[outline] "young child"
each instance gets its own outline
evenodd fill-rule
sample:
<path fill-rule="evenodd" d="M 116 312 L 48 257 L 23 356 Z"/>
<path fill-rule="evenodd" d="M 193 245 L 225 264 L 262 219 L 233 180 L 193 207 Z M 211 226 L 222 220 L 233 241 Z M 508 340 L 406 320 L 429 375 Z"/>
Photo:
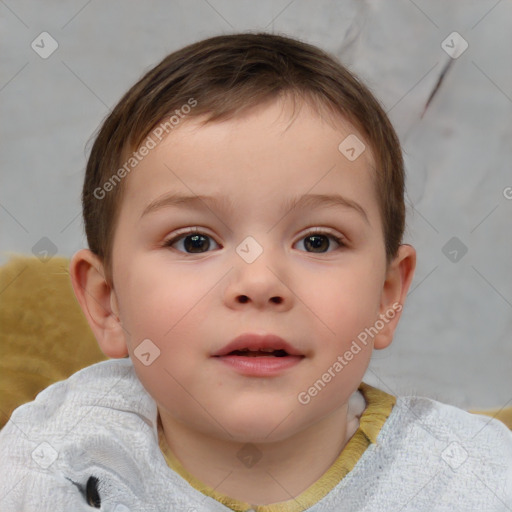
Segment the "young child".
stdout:
<path fill-rule="evenodd" d="M 293 39 L 260 32 L 212 37 L 172 53 L 131 88 L 104 122 L 89 156 L 83 191 L 83 212 L 89 248 L 75 254 L 69 267 L 75 294 L 104 353 L 112 359 L 87 368 L 41 392 L 34 402 L 18 407 L 0 435 L 0 508 L 1 512 L 60 511 L 256 511 L 261 512 L 338 511 L 512 511 L 512 434 L 502 422 L 421 397 L 396 397 L 362 382 L 373 349 L 383 349 L 391 343 L 415 269 L 415 249 L 402 242 L 405 218 L 403 161 L 397 136 L 375 98 L 350 72 L 321 50 Z"/>

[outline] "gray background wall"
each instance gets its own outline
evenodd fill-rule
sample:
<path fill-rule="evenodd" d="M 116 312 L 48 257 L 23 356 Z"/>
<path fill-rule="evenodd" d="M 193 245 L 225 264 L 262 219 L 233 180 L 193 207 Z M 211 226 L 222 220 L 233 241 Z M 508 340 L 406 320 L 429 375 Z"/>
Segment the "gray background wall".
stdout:
<path fill-rule="evenodd" d="M 0 244 L 0 263 L 7 261 L 11 253 L 37 253 L 44 249 L 67 257 L 86 245 L 80 211 L 80 193 L 89 140 L 100 123 L 132 83 L 168 53 L 197 40 L 218 34 L 252 30 L 274 31 L 298 37 L 332 52 L 363 78 L 384 105 L 401 138 L 406 158 L 408 218 L 405 240 L 418 250 L 418 266 L 399 329 L 390 348 L 375 352 L 365 380 L 394 394 L 420 394 L 463 407 L 512 406 L 512 1 L 486 1 L 400 0 L 378 1 L 236 0 L 71 1 L 1 0 L 0 5 L 0 131 Z M 452 62 L 426 112 L 424 106 L 448 63 Z"/>

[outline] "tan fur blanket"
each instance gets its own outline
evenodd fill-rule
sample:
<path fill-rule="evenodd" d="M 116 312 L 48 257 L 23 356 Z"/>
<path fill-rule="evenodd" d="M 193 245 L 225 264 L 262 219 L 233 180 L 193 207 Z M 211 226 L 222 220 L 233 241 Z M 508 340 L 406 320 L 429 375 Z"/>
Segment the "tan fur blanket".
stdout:
<path fill-rule="evenodd" d="M 0 429 L 17 406 L 34 399 L 40 391 L 56 381 L 64 379 L 84 367 L 107 358 L 101 351 L 74 295 L 69 274 L 69 259 L 55 256 L 45 263 L 36 257 L 14 256 L 0 270 Z"/>

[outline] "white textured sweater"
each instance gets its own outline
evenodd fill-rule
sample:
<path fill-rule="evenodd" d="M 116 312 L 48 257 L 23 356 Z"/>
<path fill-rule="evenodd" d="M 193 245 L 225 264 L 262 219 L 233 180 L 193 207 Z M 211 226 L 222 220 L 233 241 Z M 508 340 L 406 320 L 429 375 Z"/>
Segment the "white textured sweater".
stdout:
<path fill-rule="evenodd" d="M 158 441 L 156 404 L 139 382 L 129 358 L 95 364 L 44 390 L 35 400 L 16 409 L 0 434 L 0 512 L 74 512 L 98 510 L 105 512 L 183 512 L 230 511 L 225 505 L 196 489 L 167 465 Z M 328 511 L 477 512 L 512 511 L 512 432 L 502 423 L 489 417 L 474 415 L 427 398 L 399 397 L 375 440 L 363 453 L 354 468 L 315 504 L 302 508 L 295 502 L 295 510 L 314 512 Z M 251 508 L 267 512 L 289 510 L 277 504 Z"/>

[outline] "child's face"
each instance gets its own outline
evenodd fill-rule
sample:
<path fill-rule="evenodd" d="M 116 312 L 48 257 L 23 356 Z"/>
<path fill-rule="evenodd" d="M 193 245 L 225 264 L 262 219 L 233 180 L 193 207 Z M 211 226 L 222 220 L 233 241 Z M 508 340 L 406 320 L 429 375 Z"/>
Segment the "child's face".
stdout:
<path fill-rule="evenodd" d="M 391 308 L 392 296 L 387 292 L 385 247 L 376 194 L 372 180 L 373 160 L 368 148 L 354 161 L 349 161 L 337 148 L 355 130 L 341 120 L 337 131 L 305 105 L 290 125 L 290 104 L 272 103 L 240 118 L 199 127 L 196 119 L 186 120 L 144 158 L 128 177 L 114 241 L 112 303 L 126 334 L 126 345 L 140 380 L 159 405 L 160 413 L 187 427 L 228 440 L 279 440 L 300 431 L 344 406 L 363 378 L 373 347 L 383 348 L 391 339 L 367 336 L 367 345 L 358 341 L 359 351 L 349 361 L 344 356 L 357 338 Z M 242 333 L 276 334 L 305 356 L 296 364 L 271 376 L 245 375 L 213 355 Z M 348 204 L 304 203 L 302 207 L 290 208 L 290 201 L 310 196 L 342 196 Z M 331 368 L 331 379 L 316 393 L 307 391 Z M 193 200 L 171 205 L 164 200 L 168 194 L 191 196 Z M 185 234 L 186 229 L 195 229 L 201 236 L 197 239 L 183 238 L 166 247 L 166 242 Z M 144 365 L 134 353 L 144 339 L 147 345 Z M 310 227 L 322 232 L 315 238 L 307 235 Z M 200 200 L 196 196 L 208 196 L 218 201 Z M 343 370 L 332 370 L 337 360 Z M 147 208 L 157 200 L 161 207 Z M 343 239 L 340 246 L 331 236 Z M 396 318 L 383 332 L 395 326 Z"/>

